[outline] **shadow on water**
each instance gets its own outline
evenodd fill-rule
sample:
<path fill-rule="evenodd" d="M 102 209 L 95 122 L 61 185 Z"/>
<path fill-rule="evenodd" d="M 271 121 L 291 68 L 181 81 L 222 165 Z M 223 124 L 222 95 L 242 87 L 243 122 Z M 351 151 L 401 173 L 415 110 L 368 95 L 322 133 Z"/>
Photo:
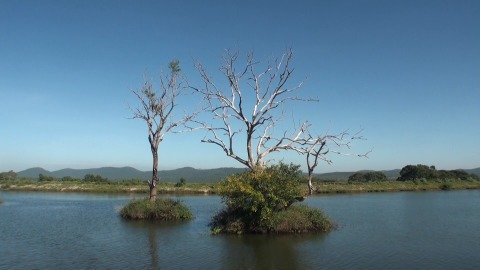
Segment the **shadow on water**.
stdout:
<path fill-rule="evenodd" d="M 223 269 L 303 269 L 311 267 L 302 255 L 302 245 L 306 243 L 321 242 L 325 238 L 325 234 L 304 234 L 300 235 L 243 235 L 239 236 L 229 235 L 224 235 L 214 236 L 223 238 L 226 246 L 222 249 L 225 253 L 222 260 Z"/>

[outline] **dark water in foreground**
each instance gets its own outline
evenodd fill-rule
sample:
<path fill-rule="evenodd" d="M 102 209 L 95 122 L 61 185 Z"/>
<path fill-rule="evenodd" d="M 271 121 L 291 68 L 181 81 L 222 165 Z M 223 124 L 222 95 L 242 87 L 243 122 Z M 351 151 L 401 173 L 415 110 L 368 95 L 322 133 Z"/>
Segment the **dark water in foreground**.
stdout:
<path fill-rule="evenodd" d="M 452 191 L 446 192 L 361 194 L 357 195 L 319 196 L 307 198 L 306 203 L 321 208 L 340 225 L 338 230 L 326 235 L 268 236 L 261 235 L 243 236 L 210 235 L 207 226 L 210 218 L 220 207 L 220 198 L 215 196 L 188 196 L 180 197 L 192 210 L 196 217 L 193 221 L 172 225 L 156 225 L 139 222 L 126 222 L 118 217 L 118 209 L 129 200 L 130 196 L 50 193 L 28 193 L 0 192 L 0 196 L 5 202 L 0 205 L 0 269 L 263 269 L 480 269 L 480 191 Z"/>

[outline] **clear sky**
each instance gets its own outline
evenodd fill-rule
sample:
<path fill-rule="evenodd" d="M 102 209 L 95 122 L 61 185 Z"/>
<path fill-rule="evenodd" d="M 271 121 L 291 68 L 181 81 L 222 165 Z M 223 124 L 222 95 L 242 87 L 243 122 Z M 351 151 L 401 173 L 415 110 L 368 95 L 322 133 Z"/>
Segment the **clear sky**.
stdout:
<path fill-rule="evenodd" d="M 480 1 L 439 0 L 365 1 L 136 1 L 103 0 L 99 1 L 0 0 L 0 171 L 18 171 L 37 166 L 50 170 L 112 166 L 131 166 L 143 170 L 151 169 L 151 158 L 145 122 L 128 119 L 131 115 L 128 106 L 137 104 L 130 90 L 139 88 L 143 82 L 143 75 L 146 71 L 154 81 L 172 58 L 180 59 L 183 72 L 192 84 L 201 81 L 192 63 L 199 61 L 205 65 L 217 82 L 223 82 L 218 70 L 224 49 L 238 49 L 243 55 L 253 49 L 258 60 L 264 61 L 290 47 L 294 50 L 294 82 L 306 81 L 299 93 L 321 99 L 318 103 L 295 105 L 290 113 L 298 120 L 309 120 L 318 132 L 364 129 L 363 135 L 369 140 L 353 143 L 352 152 L 364 152 L 374 148 L 369 158 L 335 157 L 333 165 L 320 164 L 316 172 L 396 169 L 409 164 L 435 165 L 440 169 L 474 168 L 480 165 Z M 240 163 L 226 157 L 221 150 L 213 145 L 200 143 L 206 132 L 188 134 L 168 134 L 159 149 L 160 169 L 171 169 L 188 166 L 198 168 L 241 167 Z M 304 158 L 294 155 L 284 155 L 284 161 L 304 164 Z M 197 104 L 183 104 L 185 109 Z"/>

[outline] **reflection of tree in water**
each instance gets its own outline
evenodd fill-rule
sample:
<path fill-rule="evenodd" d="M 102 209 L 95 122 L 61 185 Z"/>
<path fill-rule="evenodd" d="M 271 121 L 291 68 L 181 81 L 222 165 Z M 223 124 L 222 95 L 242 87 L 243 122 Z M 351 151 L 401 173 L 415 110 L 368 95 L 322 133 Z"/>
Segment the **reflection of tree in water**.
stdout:
<path fill-rule="evenodd" d="M 156 235 L 157 228 L 151 224 L 148 226 L 149 238 L 150 247 L 149 251 L 150 253 L 152 264 L 151 263 L 152 269 L 160 269 L 158 257 L 157 244 L 157 233 Z"/>
<path fill-rule="evenodd" d="M 180 222 L 157 223 L 146 221 L 126 221 L 126 223 L 136 229 L 141 230 L 148 240 L 149 253 L 150 257 L 150 263 L 148 269 L 160 269 L 161 263 L 159 259 L 159 245 L 161 248 L 161 243 L 158 243 L 159 240 L 157 236 L 157 231 L 173 226 L 178 226 Z"/>
<path fill-rule="evenodd" d="M 226 253 L 222 261 L 224 265 L 222 268 L 233 269 L 302 269 L 309 268 L 308 264 L 298 250 L 298 246 L 304 242 L 315 241 L 321 241 L 325 236 L 321 234 L 309 234 L 305 235 L 246 235 L 238 236 L 222 235 L 218 237 L 225 237 L 225 242 L 226 246 L 223 249 Z"/>
<path fill-rule="evenodd" d="M 124 223 L 129 225 L 128 226 L 138 230 L 142 231 L 142 235 L 146 236 L 144 241 L 148 241 L 149 254 L 150 258 L 150 266 L 146 269 L 160 269 L 160 265 L 158 255 L 158 246 L 157 231 L 161 225 L 147 221 L 143 221 L 139 220 L 137 221 L 127 221 Z"/>

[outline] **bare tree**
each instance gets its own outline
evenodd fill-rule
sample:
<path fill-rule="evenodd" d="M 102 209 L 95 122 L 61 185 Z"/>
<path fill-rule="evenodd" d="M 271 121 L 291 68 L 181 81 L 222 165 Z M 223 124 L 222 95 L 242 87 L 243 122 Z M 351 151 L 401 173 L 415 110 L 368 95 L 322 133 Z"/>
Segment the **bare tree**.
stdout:
<path fill-rule="evenodd" d="M 157 185 L 159 180 L 158 175 L 158 149 L 159 145 L 163 140 L 166 134 L 176 127 L 188 121 L 191 117 L 188 116 L 178 120 L 173 119 L 173 112 L 177 104 L 176 100 L 181 91 L 185 86 L 184 80 L 181 76 L 181 71 L 178 60 L 174 60 L 169 63 L 170 74 L 160 76 L 160 91 L 155 90 L 151 82 L 147 79 L 141 90 L 132 90 L 133 94 L 137 97 L 140 102 L 139 106 L 135 108 L 129 107 L 133 114 L 133 119 L 141 119 L 145 121 L 148 127 L 148 139 L 153 159 L 152 178 L 148 183 L 150 188 L 150 201 L 155 203 L 157 191 Z"/>
<path fill-rule="evenodd" d="M 279 122 L 286 117 L 282 109 L 283 105 L 291 101 L 313 101 L 313 99 L 296 97 L 296 91 L 301 87 L 302 83 L 290 86 L 289 83 L 293 70 L 290 66 L 293 54 L 292 50 L 288 50 L 259 72 L 255 69 L 258 64 L 254 59 L 253 52 L 247 54 L 245 64 L 239 68 L 239 52 L 227 51 L 223 57 L 224 63 L 220 70 L 226 79 L 224 88 L 216 84 L 208 74 L 204 66 L 196 62 L 196 67 L 203 81 L 203 87 L 190 86 L 194 91 L 202 95 L 206 105 L 204 109 L 213 116 L 214 123 L 195 121 L 204 129 L 208 131 L 209 136 L 203 139 L 202 142 L 214 144 L 222 149 L 226 155 L 234 159 L 252 170 L 262 169 L 268 161 L 265 157 L 274 152 L 288 150 L 305 153 L 301 145 L 305 141 L 303 137 L 309 125 L 306 121 L 293 128 L 293 132 L 278 132 L 275 128 Z M 244 138 L 237 138 L 244 135 Z"/>
<path fill-rule="evenodd" d="M 333 135 L 327 135 L 314 137 L 310 133 L 305 137 L 305 141 L 302 143 L 303 151 L 306 155 L 306 159 L 308 175 L 308 183 L 309 195 L 312 195 L 315 190 L 312 184 L 313 173 L 320 160 L 325 162 L 328 164 L 332 164 L 332 160 L 327 158 L 327 154 L 330 153 L 346 156 L 368 157 L 368 154 L 372 151 L 362 154 L 357 154 L 349 152 L 352 140 L 362 140 L 364 139 L 360 134 L 362 130 L 352 136 L 346 131 Z M 332 145 L 335 149 L 331 149 Z"/>

